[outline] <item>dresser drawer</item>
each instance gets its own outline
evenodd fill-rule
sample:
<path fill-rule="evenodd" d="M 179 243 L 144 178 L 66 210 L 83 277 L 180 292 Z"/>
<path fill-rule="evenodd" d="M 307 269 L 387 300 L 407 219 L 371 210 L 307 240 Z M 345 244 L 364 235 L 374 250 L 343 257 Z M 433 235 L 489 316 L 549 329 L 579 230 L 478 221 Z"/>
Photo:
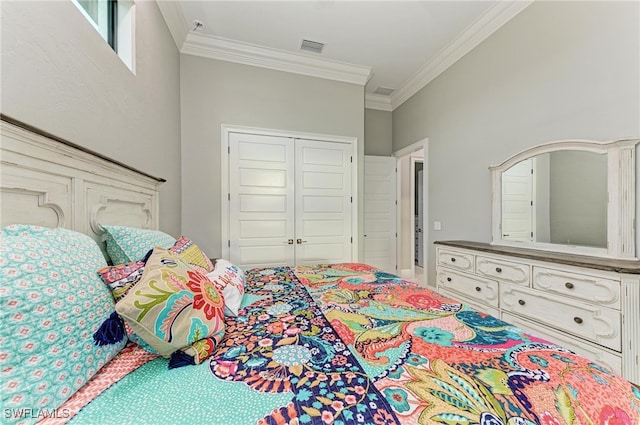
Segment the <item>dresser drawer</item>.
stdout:
<path fill-rule="evenodd" d="M 549 292 L 571 297 L 590 302 L 608 306 L 613 308 L 620 309 L 620 282 L 614 280 L 593 276 L 534 266 L 533 269 L 533 287 L 541 289 Z"/>
<path fill-rule="evenodd" d="M 474 255 L 458 251 L 445 249 L 438 249 L 437 260 L 439 264 L 444 265 L 460 270 L 464 271 L 473 272 L 474 268 Z"/>
<path fill-rule="evenodd" d="M 530 278 L 530 265 L 498 259 L 490 257 L 477 256 L 476 261 L 476 270 L 477 274 L 503 281 L 526 286 L 529 286 Z"/>
<path fill-rule="evenodd" d="M 563 299 L 540 291 L 519 287 L 515 285 L 502 284 L 500 288 L 501 308 L 506 311 L 525 316 L 555 328 L 584 338 L 617 351 L 621 351 L 621 312 L 609 308 Z"/>
<path fill-rule="evenodd" d="M 461 294 L 468 299 L 472 299 L 477 302 L 498 308 L 499 304 L 499 286 L 497 282 L 476 276 L 469 275 L 449 269 L 437 267 L 437 275 L 438 289 L 443 288 L 449 291 L 453 291 Z"/>
<path fill-rule="evenodd" d="M 622 374 L 622 360 L 621 356 L 609 351 L 598 345 L 589 343 L 585 341 L 577 339 L 561 332 L 547 327 L 524 318 L 504 312 L 501 319 L 534 335 L 571 350 L 608 368 L 619 374 Z"/>
<path fill-rule="evenodd" d="M 493 307 L 488 306 L 484 304 L 478 303 L 476 300 L 468 298 L 457 293 L 443 288 L 437 292 L 444 296 L 452 299 L 472 308 L 473 309 L 479 312 L 489 314 L 497 318 L 501 317 L 498 309 Z"/>

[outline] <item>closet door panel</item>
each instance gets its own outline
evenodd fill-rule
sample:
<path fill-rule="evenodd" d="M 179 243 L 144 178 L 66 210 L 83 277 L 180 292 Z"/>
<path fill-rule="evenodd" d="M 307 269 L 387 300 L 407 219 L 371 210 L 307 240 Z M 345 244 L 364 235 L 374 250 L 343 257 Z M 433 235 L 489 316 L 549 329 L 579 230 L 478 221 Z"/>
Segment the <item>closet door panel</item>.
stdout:
<path fill-rule="evenodd" d="M 295 146 L 296 215 L 295 221 L 296 235 L 296 264 L 302 265 L 309 264 L 347 262 L 351 261 L 351 205 L 351 146 L 347 144 L 296 139 Z"/>
<path fill-rule="evenodd" d="M 230 211 L 230 261 L 244 268 L 278 265 L 291 265 L 295 262 L 294 225 L 294 149 L 289 138 L 232 133 L 230 137 L 229 169 L 230 197 L 229 203 Z"/>

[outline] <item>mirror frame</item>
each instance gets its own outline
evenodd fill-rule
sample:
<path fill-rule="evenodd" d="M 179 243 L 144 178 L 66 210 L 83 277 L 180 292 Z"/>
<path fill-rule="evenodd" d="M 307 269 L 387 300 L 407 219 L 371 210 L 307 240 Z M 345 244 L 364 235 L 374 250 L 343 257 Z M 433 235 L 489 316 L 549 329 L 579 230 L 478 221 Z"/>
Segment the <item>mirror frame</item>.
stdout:
<path fill-rule="evenodd" d="M 622 139 L 613 141 L 575 140 L 562 140 L 545 143 L 525 150 L 510 157 L 500 164 L 489 167 L 492 178 L 492 245 L 518 247 L 627 260 L 636 260 L 635 233 L 636 201 L 636 145 L 640 143 L 640 139 Z M 564 150 L 572 150 L 592 152 L 607 155 L 607 180 L 608 193 L 607 218 L 607 248 L 599 248 L 575 245 L 565 245 L 541 242 L 511 241 L 502 238 L 502 173 L 522 160 L 528 159 L 540 154 Z"/>

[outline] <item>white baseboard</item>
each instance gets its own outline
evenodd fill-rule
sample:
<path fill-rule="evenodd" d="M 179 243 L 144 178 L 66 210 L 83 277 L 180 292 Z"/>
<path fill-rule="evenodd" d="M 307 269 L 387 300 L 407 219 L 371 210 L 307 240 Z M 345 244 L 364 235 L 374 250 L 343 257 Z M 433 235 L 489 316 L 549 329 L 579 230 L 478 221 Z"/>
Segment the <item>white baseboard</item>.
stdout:
<path fill-rule="evenodd" d="M 413 271 L 414 270 L 410 268 L 408 269 L 400 269 L 399 272 L 399 276 L 402 278 L 410 279 L 414 277 Z"/>

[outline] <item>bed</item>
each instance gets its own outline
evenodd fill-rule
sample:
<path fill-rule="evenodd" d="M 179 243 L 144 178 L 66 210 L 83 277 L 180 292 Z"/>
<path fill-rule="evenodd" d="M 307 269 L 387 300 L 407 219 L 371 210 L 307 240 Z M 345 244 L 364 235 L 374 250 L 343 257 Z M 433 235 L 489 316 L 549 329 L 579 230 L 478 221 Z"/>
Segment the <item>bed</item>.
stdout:
<path fill-rule="evenodd" d="M 561 347 L 451 299 L 367 265 L 355 263 L 245 270 L 236 314 L 224 315 L 223 330 L 212 334 L 203 353 L 192 364 L 169 368 L 174 356 L 157 355 L 126 339 L 103 345 L 95 344 L 101 321 L 114 312 L 114 300 L 102 282 L 90 276 L 111 254 L 104 242 L 104 231 L 114 225 L 151 230 L 158 228 L 158 190 L 161 180 L 99 157 L 14 122 L 2 121 L 2 180 L 3 222 L 0 300 L 1 306 L 0 367 L 2 375 L 3 423 L 89 424 L 104 423 L 319 424 L 323 423 L 354 424 L 435 423 L 452 424 L 519 424 L 640 423 L 640 390 L 602 366 Z M 73 260 L 77 250 L 70 250 L 69 277 L 41 273 L 27 283 L 39 286 L 16 301 L 20 283 L 8 275 L 26 270 L 17 245 L 38 244 L 43 237 L 96 251 Z M 72 307 L 62 306 L 55 317 L 74 315 L 83 325 L 54 326 L 45 319 L 47 309 L 54 311 L 63 289 L 76 284 L 71 297 L 74 304 L 84 288 L 93 294 Z M 78 353 L 78 378 L 59 372 L 63 367 L 54 347 L 75 346 L 68 356 Z M 37 324 L 48 323 L 51 332 L 32 342 L 15 322 L 37 316 Z M 142 251 L 151 250 L 144 268 L 150 268 L 157 253 L 173 255 L 137 240 Z M 42 227 L 3 226 L 18 222 Z M 44 385 L 46 376 L 58 381 Z"/>

